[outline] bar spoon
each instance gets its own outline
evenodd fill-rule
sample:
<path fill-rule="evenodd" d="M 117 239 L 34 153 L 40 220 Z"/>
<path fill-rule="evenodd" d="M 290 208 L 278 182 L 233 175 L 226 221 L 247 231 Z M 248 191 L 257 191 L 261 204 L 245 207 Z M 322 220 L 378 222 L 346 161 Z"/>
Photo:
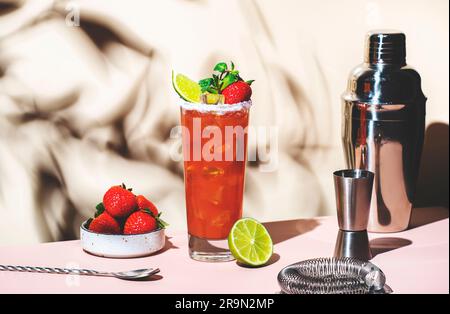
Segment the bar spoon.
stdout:
<path fill-rule="evenodd" d="M 83 269 L 54 268 L 46 267 L 20 266 L 0 265 L 0 271 L 9 271 L 26 272 L 39 273 L 50 274 L 73 275 L 100 276 L 105 277 L 113 277 L 124 280 L 133 280 L 140 279 L 152 276 L 160 271 L 158 268 L 140 269 L 133 270 L 120 272 L 101 272 L 93 270 Z"/>

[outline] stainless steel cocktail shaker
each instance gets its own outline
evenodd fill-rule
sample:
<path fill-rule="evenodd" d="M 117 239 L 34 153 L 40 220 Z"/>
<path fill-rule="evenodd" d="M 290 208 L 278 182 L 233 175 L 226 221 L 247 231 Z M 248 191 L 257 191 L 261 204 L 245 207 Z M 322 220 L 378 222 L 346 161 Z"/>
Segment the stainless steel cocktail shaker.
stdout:
<path fill-rule="evenodd" d="M 347 165 L 348 168 L 369 170 L 375 174 L 368 229 L 372 232 L 395 232 L 404 230 L 408 227 L 415 191 L 424 136 L 425 120 L 425 106 L 426 98 L 422 92 L 420 75 L 406 64 L 405 34 L 394 31 L 374 31 L 367 34 L 364 63 L 353 70 L 350 76 L 347 89 L 343 96 L 343 113 L 342 136 Z"/>

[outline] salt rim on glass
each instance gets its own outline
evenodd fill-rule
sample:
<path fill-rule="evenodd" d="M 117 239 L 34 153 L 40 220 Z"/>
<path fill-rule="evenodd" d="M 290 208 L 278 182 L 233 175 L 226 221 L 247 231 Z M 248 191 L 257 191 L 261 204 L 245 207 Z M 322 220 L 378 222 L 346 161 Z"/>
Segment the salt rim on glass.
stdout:
<path fill-rule="evenodd" d="M 243 109 L 249 109 L 252 105 L 252 101 L 250 100 L 234 104 L 216 104 L 194 103 L 188 102 L 180 98 L 179 98 L 178 102 L 181 108 L 185 110 L 193 110 L 201 112 L 209 112 L 217 114 L 224 114 L 228 112 L 232 112 L 239 111 Z"/>

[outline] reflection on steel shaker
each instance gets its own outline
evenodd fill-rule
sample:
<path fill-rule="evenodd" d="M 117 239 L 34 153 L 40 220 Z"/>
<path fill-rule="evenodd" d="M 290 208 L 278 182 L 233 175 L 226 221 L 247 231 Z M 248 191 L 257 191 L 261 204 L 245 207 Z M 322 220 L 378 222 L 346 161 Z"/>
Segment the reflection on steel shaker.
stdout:
<path fill-rule="evenodd" d="M 355 169 L 365 169 L 375 173 L 374 184 L 368 228 L 370 232 L 396 232 L 404 230 L 408 227 L 414 198 L 425 129 L 425 106 L 426 98 L 422 92 L 420 75 L 406 64 L 405 34 L 394 31 L 374 31 L 367 34 L 364 63 L 353 70 L 350 76 L 347 89 L 343 96 L 343 113 L 342 138 L 347 167 Z"/>

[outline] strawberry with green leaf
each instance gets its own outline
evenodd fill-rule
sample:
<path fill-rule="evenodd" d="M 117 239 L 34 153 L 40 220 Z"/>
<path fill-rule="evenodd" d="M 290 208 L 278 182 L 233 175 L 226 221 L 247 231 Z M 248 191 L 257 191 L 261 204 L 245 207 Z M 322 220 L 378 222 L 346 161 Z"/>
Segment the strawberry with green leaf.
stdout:
<path fill-rule="evenodd" d="M 148 209 L 152 211 L 152 212 L 156 217 L 158 214 L 158 210 L 156 206 L 144 196 L 142 195 L 138 195 L 137 197 L 136 195 L 136 200 L 139 211 L 140 210 Z"/>
<path fill-rule="evenodd" d="M 130 215 L 125 222 L 123 232 L 123 234 L 127 235 L 132 234 L 141 234 L 153 231 L 157 229 L 164 228 L 169 225 L 167 223 L 160 219 L 160 212 L 156 217 L 150 209 L 143 209 L 145 210 L 140 210 Z"/>
<path fill-rule="evenodd" d="M 104 195 L 103 200 L 104 207 L 107 212 L 112 216 L 116 218 L 122 218 L 128 216 L 135 211 L 137 207 L 136 198 L 131 189 L 127 189 L 127 188 L 123 183 L 119 186 L 114 186 L 109 189 Z"/>
<path fill-rule="evenodd" d="M 99 203 L 96 207 L 96 212 L 93 219 L 91 218 L 87 221 L 86 226 L 89 230 L 97 233 L 108 234 L 121 234 L 121 228 L 119 222 L 113 217 L 106 212 L 103 203 Z"/>

